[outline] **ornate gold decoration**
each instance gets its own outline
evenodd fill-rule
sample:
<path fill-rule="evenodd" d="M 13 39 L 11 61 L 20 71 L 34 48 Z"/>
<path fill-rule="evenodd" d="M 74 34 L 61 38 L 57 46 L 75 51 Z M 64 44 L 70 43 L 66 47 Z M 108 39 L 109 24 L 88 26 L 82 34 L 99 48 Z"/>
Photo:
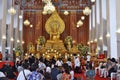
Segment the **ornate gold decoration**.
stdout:
<path fill-rule="evenodd" d="M 59 31 L 57 32 L 60 34 L 64 31 L 65 27 L 65 23 L 64 22 L 61 18 L 56 11 L 54 12 L 53 12 L 49 19 L 47 21 L 45 25 L 45 28 L 48 34 L 50 34 L 50 32 L 54 32 L 52 33 L 56 32 L 52 29 L 54 29 L 54 26 L 56 26 L 56 31 Z"/>

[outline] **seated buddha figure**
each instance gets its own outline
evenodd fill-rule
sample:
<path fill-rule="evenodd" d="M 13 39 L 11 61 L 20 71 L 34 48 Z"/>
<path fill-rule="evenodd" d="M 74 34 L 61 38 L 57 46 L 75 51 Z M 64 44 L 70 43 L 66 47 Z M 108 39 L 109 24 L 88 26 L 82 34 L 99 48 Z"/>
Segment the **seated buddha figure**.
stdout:
<path fill-rule="evenodd" d="M 31 43 L 29 43 L 28 46 L 28 52 L 30 53 L 34 53 L 35 52 L 35 48 L 33 44 Z"/>
<path fill-rule="evenodd" d="M 59 29 L 59 24 L 55 23 L 54 23 L 49 27 L 51 27 L 50 36 L 50 40 L 59 40 L 60 36 Z"/>

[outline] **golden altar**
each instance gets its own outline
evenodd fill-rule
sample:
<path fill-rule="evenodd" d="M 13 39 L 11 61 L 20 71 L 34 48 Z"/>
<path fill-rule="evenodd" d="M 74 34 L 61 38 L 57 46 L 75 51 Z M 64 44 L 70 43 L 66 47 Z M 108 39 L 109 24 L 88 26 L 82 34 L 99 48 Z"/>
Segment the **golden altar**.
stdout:
<path fill-rule="evenodd" d="M 60 40 L 60 34 L 64 31 L 65 27 L 65 23 L 64 22 L 60 17 L 56 11 L 54 12 L 53 12 L 49 19 L 47 21 L 45 25 L 46 32 L 50 35 L 49 41 L 48 39 L 45 44 L 44 43 L 44 47 L 42 44 L 42 48 L 38 51 L 36 52 L 40 53 L 40 55 L 44 56 L 48 58 L 53 56 L 57 58 L 59 55 L 60 57 L 62 52 L 63 53 L 67 51 L 62 40 Z M 37 58 L 38 56 L 39 54 L 37 54 Z"/>

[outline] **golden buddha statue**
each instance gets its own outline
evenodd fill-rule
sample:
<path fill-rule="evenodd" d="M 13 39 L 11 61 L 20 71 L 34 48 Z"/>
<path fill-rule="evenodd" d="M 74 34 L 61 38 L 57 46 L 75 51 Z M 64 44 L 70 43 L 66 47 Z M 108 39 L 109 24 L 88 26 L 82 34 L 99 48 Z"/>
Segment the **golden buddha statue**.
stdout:
<path fill-rule="evenodd" d="M 59 24 L 55 23 L 54 23 L 49 27 L 51 27 L 50 36 L 50 40 L 59 40 L 60 36 L 59 29 Z"/>
<path fill-rule="evenodd" d="M 48 34 L 50 34 L 50 40 L 53 41 L 59 40 L 60 36 L 60 34 L 64 31 L 65 27 L 64 21 L 63 21 L 56 11 L 54 12 L 53 12 L 49 19 L 47 21 L 45 25 L 45 28 Z"/>

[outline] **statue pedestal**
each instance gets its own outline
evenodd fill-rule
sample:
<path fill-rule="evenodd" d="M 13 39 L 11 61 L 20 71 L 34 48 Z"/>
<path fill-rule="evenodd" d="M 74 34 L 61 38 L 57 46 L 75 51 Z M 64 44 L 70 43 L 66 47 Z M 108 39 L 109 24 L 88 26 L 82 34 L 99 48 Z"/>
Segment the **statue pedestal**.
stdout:
<path fill-rule="evenodd" d="M 52 40 L 47 40 L 46 44 L 45 45 L 46 49 L 51 49 L 62 50 L 66 50 L 64 46 L 64 44 L 62 40 L 54 40 L 56 41 Z"/>

